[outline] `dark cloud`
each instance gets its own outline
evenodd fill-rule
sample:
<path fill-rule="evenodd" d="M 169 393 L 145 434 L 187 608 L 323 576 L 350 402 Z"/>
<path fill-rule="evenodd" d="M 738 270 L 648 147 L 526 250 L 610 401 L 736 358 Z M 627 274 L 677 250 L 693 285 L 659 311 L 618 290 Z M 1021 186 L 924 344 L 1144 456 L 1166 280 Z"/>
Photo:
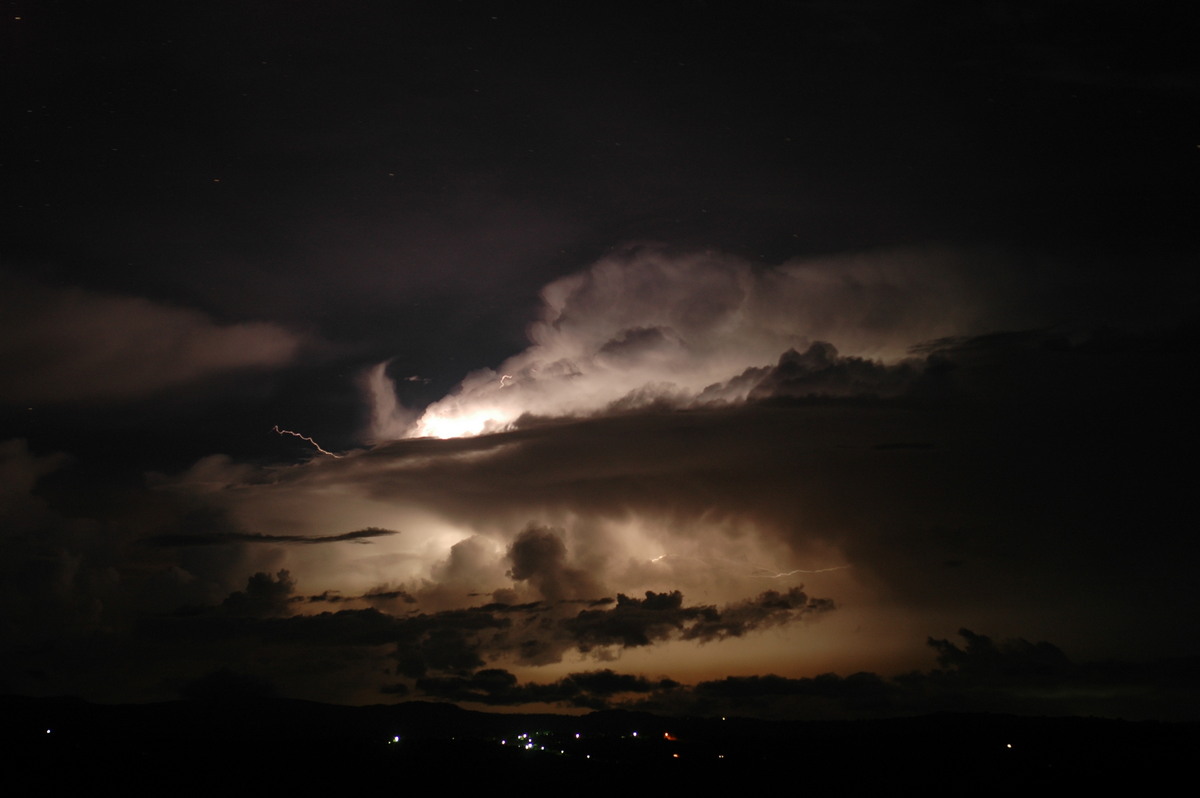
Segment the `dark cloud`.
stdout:
<path fill-rule="evenodd" d="M 399 600 L 408 603 L 415 603 L 416 599 L 411 596 L 408 592 L 401 589 L 392 590 L 384 589 L 377 589 L 369 592 L 363 596 L 363 599 L 370 601 L 390 601 Z"/>
<path fill-rule="evenodd" d="M 707 614 L 684 632 L 683 639 L 709 641 L 742 636 L 750 632 L 776 624 L 788 623 L 803 615 L 830 611 L 835 608 L 834 602 L 827 598 L 810 598 L 801 587 L 792 587 L 787 592 L 767 591 L 755 598 L 728 605 L 719 613 Z"/>
<path fill-rule="evenodd" d="M 465 674 L 483 666 L 486 661 L 480 657 L 477 643 L 463 629 L 441 626 L 440 619 L 430 628 L 424 629 L 417 635 L 398 644 L 396 652 L 397 673 L 411 677 L 420 677 L 431 671 L 440 673 Z"/>
<path fill-rule="evenodd" d="M 328 590 L 316 595 L 306 596 L 293 596 L 292 601 L 307 603 L 342 603 L 363 601 L 372 604 L 381 604 L 385 606 L 396 603 L 414 604 L 419 601 L 406 591 L 401 589 L 390 589 L 376 588 L 360 596 L 349 596 Z"/>
<path fill-rule="evenodd" d="M 286 570 L 280 570 L 274 578 L 265 573 L 256 573 L 249 578 L 246 589 L 230 594 L 221 605 L 221 610 L 235 616 L 241 616 L 262 618 L 283 616 L 290 612 L 290 604 L 295 584 Z"/>
<path fill-rule="evenodd" d="M 773 591 L 764 592 L 756 598 L 728 605 L 722 609 L 709 606 L 684 607 L 681 592 L 663 593 L 646 592 L 644 599 L 635 599 L 619 594 L 614 608 L 606 610 L 586 610 L 562 623 L 583 652 L 597 646 L 640 647 L 678 635 L 681 639 L 705 642 L 741 636 L 757 629 L 777 624 L 792 622 L 807 614 L 831 610 L 835 607 L 830 599 L 811 599 L 797 586 L 784 594 Z"/>
<path fill-rule="evenodd" d="M 452 700 L 478 701 L 486 703 L 526 703 L 532 691 L 528 690 L 517 691 L 517 678 L 507 671 L 500 669 L 486 669 L 477 672 L 468 677 L 455 677 L 427 678 L 418 680 L 417 687 L 423 693 L 436 697 Z"/>
<path fill-rule="evenodd" d="M 606 708 L 620 707 L 684 715 L 737 715 L 767 718 L 832 718 L 912 715 L 943 711 L 1020 713 L 1047 716 L 1091 714 L 1131 718 L 1166 717 L 1183 720 L 1194 717 L 1200 690 L 1200 672 L 1194 659 L 1145 663 L 1117 662 L 1074 664 L 1054 644 L 1016 639 L 995 643 L 988 637 L 962 629 L 965 649 L 945 640 L 930 639 L 929 644 L 938 654 L 939 668 L 887 677 L 865 671 L 844 676 L 828 673 L 809 678 L 792 678 L 775 675 L 734 676 L 687 685 L 666 685 L 642 695 L 603 703 Z"/>
<path fill-rule="evenodd" d="M 351 598 L 329 591 L 325 591 L 320 594 L 308 596 L 294 596 L 291 600 L 295 602 L 314 603 L 340 603 L 354 600 Z"/>
<path fill-rule="evenodd" d="M 569 674 L 567 678 L 583 691 L 594 695 L 607 697 L 624 693 L 645 693 L 660 689 L 670 689 L 678 685 L 670 679 L 651 680 L 644 677 L 618 673 L 610 669 L 601 670 Z"/>
<path fill-rule="evenodd" d="M 665 678 L 653 680 L 640 676 L 616 673 L 610 669 L 573 673 L 555 682 L 519 684 L 516 676 L 502 669 L 485 669 L 466 677 L 447 677 L 419 679 L 416 688 L 425 695 L 445 700 L 471 702 L 492 705 L 517 705 L 539 703 L 549 703 L 596 709 L 607 708 L 611 699 L 618 695 L 641 694 L 678 687 L 677 683 Z"/>
<path fill-rule="evenodd" d="M 666 594 L 647 593 L 645 599 L 632 599 L 621 594 L 609 609 L 579 609 L 566 601 L 550 606 L 540 603 L 517 606 L 489 605 L 462 615 L 460 610 L 406 618 L 399 626 L 412 632 L 397 648 L 397 656 L 404 662 L 401 672 L 416 676 L 428 671 L 469 671 L 467 647 L 483 659 L 512 654 L 526 664 L 545 664 L 559 661 L 570 649 L 588 653 L 599 647 L 636 648 L 676 639 L 706 642 L 743 635 L 768 626 L 794 622 L 809 614 L 832 609 L 831 601 L 808 598 L 801 590 L 794 589 L 785 595 L 769 591 L 754 599 L 721 608 L 685 605 L 679 591 Z"/>
<path fill-rule="evenodd" d="M 136 599 L 123 577 L 124 547 L 129 532 L 114 521 L 101 521 L 85 513 L 73 512 L 39 493 L 40 484 L 69 465 L 71 458 L 60 454 L 37 455 L 31 451 L 25 440 L 0 442 L 0 630 L 0 650 L 8 646 L 43 645 L 47 642 L 122 624 L 121 610 Z"/>
<path fill-rule="evenodd" d="M 775 399 L 873 399 L 905 396 L 922 387 L 922 378 L 929 364 L 914 357 L 891 365 L 859 357 L 841 357 L 833 345 L 824 341 L 814 341 L 803 353 L 790 349 L 783 353 L 774 366 L 751 367 L 729 380 L 707 386 L 694 400 L 695 405 L 721 404 L 739 400 L 760 401 Z"/>
<path fill-rule="evenodd" d="M 773 675 L 741 677 L 729 677 L 719 680 L 701 682 L 695 686 L 695 693 L 729 699 L 745 701 L 757 699 L 799 695 L 838 698 L 854 695 L 865 689 L 876 693 L 885 689 L 885 682 L 875 674 L 859 673 L 843 678 L 833 674 L 825 674 L 811 678 L 786 678 Z"/>
<path fill-rule="evenodd" d="M 531 525 L 518 535 L 508 550 L 508 558 L 513 565 L 509 574 L 515 581 L 529 581 L 544 598 L 551 601 L 573 597 L 593 598 L 602 591 L 585 570 L 568 566 L 566 548 L 559 534 L 551 529 Z"/>
<path fill-rule="evenodd" d="M 988 637 L 961 630 L 967 646 L 965 650 L 943 640 L 928 641 L 939 654 L 941 668 L 888 678 L 868 671 L 842 676 L 831 673 L 801 678 L 773 675 L 733 676 L 686 685 L 670 679 L 623 674 L 609 669 L 574 673 L 553 682 L 521 682 L 512 672 L 492 667 L 469 674 L 417 679 L 416 690 L 423 695 L 444 700 L 492 705 L 556 704 L 594 709 L 638 709 L 678 715 L 705 716 L 726 715 L 771 718 L 816 718 L 883 717 L 945 711 L 1014 711 L 1051 715 L 1076 714 L 1090 709 L 1122 715 L 1133 706 L 1127 699 L 1135 691 L 1146 701 L 1142 709 L 1160 713 L 1172 702 L 1180 702 L 1178 714 L 1167 710 L 1172 717 L 1191 718 L 1200 684 L 1195 662 L 1134 664 L 1116 663 L 1074 665 L 1051 643 L 1017 639 L 994 645 Z M 957 651 L 948 665 L 947 650 Z"/>
<path fill-rule="evenodd" d="M 397 530 L 390 530 L 371 527 L 363 529 L 335 535 L 314 536 L 298 535 L 272 535 L 257 533 L 222 532 L 162 535 L 146 539 L 144 542 L 150 545 L 166 547 L 222 545 L 236 543 L 256 543 L 317 544 L 347 542 L 369 543 L 371 538 L 384 537 L 399 534 Z"/>
<path fill-rule="evenodd" d="M 968 629 L 960 629 L 959 634 L 966 642 L 965 648 L 960 648 L 949 640 L 929 638 L 928 643 L 937 653 L 938 664 L 967 680 L 976 681 L 994 680 L 1013 684 L 1029 679 L 1053 679 L 1067 674 L 1074 667 L 1060 649 L 1047 642 L 1032 643 L 1020 638 L 996 643 L 989 637 L 977 634 Z"/>
<path fill-rule="evenodd" d="M 685 605 L 680 592 L 657 594 L 649 591 L 643 600 L 619 595 L 615 602 L 538 602 L 522 605 L 491 604 L 482 607 L 398 616 L 372 609 L 351 609 L 313 614 L 296 614 L 301 605 L 348 600 L 326 594 L 307 597 L 295 595 L 295 582 L 286 570 L 273 575 L 258 572 L 249 578 L 245 589 L 230 594 L 218 606 L 192 608 L 144 620 L 140 631 L 149 639 L 182 642 L 190 640 L 221 646 L 254 639 L 259 646 L 352 647 L 391 646 L 395 673 L 413 679 L 431 679 L 422 690 L 478 689 L 461 681 L 494 660 L 511 657 L 528 664 L 558 662 L 572 649 L 585 654 L 599 647 L 620 648 L 642 647 L 674 639 L 708 642 L 746 635 L 754 630 L 792 622 L 832 607 L 828 600 L 810 599 L 799 588 L 783 593 L 767 591 L 755 598 L 721 608 Z M 615 674 L 596 678 L 576 688 L 598 696 L 607 691 L 638 692 L 641 681 L 624 682 Z"/>
<path fill-rule="evenodd" d="M 682 594 L 677 591 L 667 594 L 657 594 L 648 590 L 644 599 L 635 599 L 619 594 L 614 608 L 607 610 L 585 610 L 574 618 L 564 621 L 563 625 L 572 637 L 578 640 L 582 650 L 586 651 L 595 646 L 615 645 L 625 647 L 647 646 L 681 632 L 687 623 L 693 623 L 705 615 L 716 616 L 713 608 L 695 607 L 684 608 Z"/>
<path fill-rule="evenodd" d="M 803 354 L 793 350 L 785 352 L 774 367 L 749 391 L 749 399 L 756 400 L 768 398 L 821 396 L 826 397 L 854 397 L 871 396 L 892 397 L 907 393 L 913 382 L 922 371 L 923 364 L 907 362 L 889 367 L 875 361 L 852 357 L 840 358 L 835 347 L 827 342 L 814 342 Z"/>
<path fill-rule="evenodd" d="M 794 716 L 825 717 L 836 715 L 892 714 L 903 710 L 902 691 L 889 681 L 873 673 L 861 672 L 844 677 L 833 674 L 824 674 L 810 678 L 788 678 L 772 675 L 727 678 L 699 683 L 689 691 L 676 691 L 665 698 L 675 702 L 693 702 L 696 707 L 703 706 L 709 711 L 764 717 L 783 717 Z"/>

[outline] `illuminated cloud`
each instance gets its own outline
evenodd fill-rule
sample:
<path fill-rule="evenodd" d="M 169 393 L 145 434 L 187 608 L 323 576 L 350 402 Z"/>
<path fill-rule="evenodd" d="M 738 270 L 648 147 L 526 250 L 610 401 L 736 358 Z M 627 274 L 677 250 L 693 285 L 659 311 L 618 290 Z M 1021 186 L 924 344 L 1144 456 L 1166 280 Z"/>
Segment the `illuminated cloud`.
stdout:
<path fill-rule="evenodd" d="M 561 681 L 599 663 L 628 675 L 662 674 L 704 689 L 628 690 L 644 707 L 725 709 L 743 692 L 754 712 L 904 705 L 893 684 L 846 676 L 804 682 L 823 671 L 895 673 L 926 666 L 933 656 L 922 641 L 968 625 L 1012 636 L 1012 622 L 1073 652 L 1090 643 L 1089 624 L 1101 617 L 1112 639 L 1187 651 L 1189 624 L 1153 624 L 1112 585 L 1140 574 L 1153 575 L 1155 601 L 1186 608 L 1186 556 L 1163 560 L 1158 551 L 1191 552 L 1179 480 L 1138 454 L 1171 431 L 1179 413 L 1161 411 L 1173 371 L 1160 367 L 1190 347 L 1185 340 L 1098 337 L 1076 342 L 1042 331 L 936 341 L 911 361 L 885 365 L 813 344 L 756 371 L 746 402 L 525 422 L 504 433 L 457 439 L 404 439 L 299 464 L 257 465 L 208 456 L 176 477 L 159 477 L 137 503 L 137 524 L 111 515 L 103 523 L 57 513 L 36 487 L 63 459 L 31 454 L 20 441 L 2 446 L 6 620 L 13 662 L 43 662 L 34 643 L 71 629 L 80 645 L 102 630 L 129 647 L 154 646 L 156 662 L 175 661 L 182 680 L 223 668 L 270 676 L 289 695 L 369 702 L 384 688 L 419 696 L 477 695 L 484 704 L 537 696 L 575 706 L 599 706 L 609 699 Z M 966 650 L 937 642 L 945 667 L 985 676 L 990 647 L 968 636 Z M 1136 400 L 1155 408 L 1136 425 L 1113 426 Z M 1136 390 L 1114 390 L 1113 375 L 1141 374 Z M 998 645 L 1001 671 L 1023 651 Z M 1153 545 L 1117 543 L 1130 528 Z M 129 695 L 144 689 L 139 673 L 127 671 Z M 1116 656 L 1118 649 L 1083 649 L 1085 657 Z M 325 671 L 298 671 L 298 662 L 325 662 Z M 5 678 L 24 686 L 30 680 L 10 668 Z"/>
<path fill-rule="evenodd" d="M 555 281 L 543 288 L 541 317 L 529 328 L 530 347 L 498 366 L 469 374 L 454 393 L 429 406 L 404 434 L 411 437 L 456 437 L 505 430 L 523 416 L 576 417 L 657 405 L 680 407 L 703 403 L 744 401 L 756 385 L 754 370 L 768 368 L 789 350 L 822 356 L 810 346 L 824 340 L 855 360 L 860 373 L 904 361 L 911 347 L 925 340 L 979 332 L 1021 317 L 1010 297 L 987 276 L 988 264 L 953 251 L 887 251 L 847 257 L 790 261 L 776 267 L 761 267 L 732 256 L 709 252 L 678 253 L 655 247 L 638 247 L 598 262 L 585 271 Z M 378 368 L 369 376 L 377 441 L 397 437 L 405 419 Z M 843 381 L 842 393 L 854 388 L 852 379 Z"/>
<path fill-rule="evenodd" d="M 733 607 L 762 591 L 765 576 L 783 596 L 801 580 L 863 621 L 875 612 L 892 618 L 875 632 L 878 651 L 924 638 L 903 625 L 938 612 L 951 627 L 996 625 L 1005 613 L 1038 612 L 1062 590 L 1117 611 L 1108 583 L 1119 576 L 1104 551 L 1072 543 L 1092 530 L 1140 523 L 1141 514 L 1174 512 L 1163 485 L 1135 474 L 1128 479 L 1167 501 L 1125 506 L 1110 490 L 1107 511 L 1096 510 L 1095 486 L 1114 481 L 1146 428 L 1113 428 L 1105 423 L 1129 398 L 1105 389 L 1114 373 L 1147 373 L 1138 363 L 1167 343 L 1067 337 L 1041 331 L 941 339 L 894 365 L 845 354 L 819 341 L 729 381 L 743 380 L 744 401 L 593 415 L 582 419 L 528 420 L 504 433 L 452 439 L 404 439 L 298 466 L 258 469 L 214 461 L 198 464 L 177 487 L 228 512 L 241 528 L 275 534 L 325 535 L 333 518 L 355 517 L 355 526 L 405 529 L 405 535 L 378 539 L 372 547 L 339 546 L 333 559 L 303 556 L 318 547 L 288 547 L 286 567 L 315 593 L 334 588 L 355 596 L 383 583 L 412 595 L 426 612 L 494 601 L 507 604 L 679 591 L 701 604 Z M 736 613 L 688 633 L 693 640 L 737 637 Z M 522 655 L 526 662 L 554 661 L 560 648 L 532 648 Z M 1012 573 L 1023 574 L 1024 591 L 1012 592 Z M 1043 512 L 1047 496 L 1053 496 L 1055 514 Z"/>
<path fill-rule="evenodd" d="M 280 367 L 296 359 L 304 343 L 300 336 L 274 324 L 255 322 L 220 324 L 199 311 L 165 305 L 147 299 L 75 288 L 50 287 L 7 275 L 0 275 L 5 290 L 0 291 L 0 401 L 17 403 L 110 401 L 137 398 L 236 370 Z"/>
<path fill-rule="evenodd" d="M 418 414 L 401 406 L 396 397 L 395 385 L 386 376 L 387 361 L 375 365 L 366 371 L 360 379 L 361 387 L 371 406 L 370 434 L 371 442 L 401 438 L 410 427 Z M 419 377 L 410 377 L 405 381 L 420 381 Z"/>

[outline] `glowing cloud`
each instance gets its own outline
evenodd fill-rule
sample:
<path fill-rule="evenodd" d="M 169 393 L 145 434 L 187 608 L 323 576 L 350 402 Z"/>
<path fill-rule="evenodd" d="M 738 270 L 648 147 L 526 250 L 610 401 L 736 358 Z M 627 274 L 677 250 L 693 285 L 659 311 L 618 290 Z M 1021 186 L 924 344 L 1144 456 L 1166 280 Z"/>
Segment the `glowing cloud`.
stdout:
<path fill-rule="evenodd" d="M 672 407 L 745 401 L 757 381 L 733 379 L 750 369 L 770 367 L 788 349 L 806 350 L 815 340 L 831 341 L 846 355 L 897 363 L 917 342 L 983 329 L 1005 317 L 983 301 L 985 287 L 969 279 L 963 256 L 948 251 L 890 252 L 846 258 L 787 262 L 779 267 L 761 268 L 735 257 L 711 253 L 676 254 L 653 248 L 640 248 L 602 260 L 582 272 L 555 281 L 542 289 L 542 314 L 529 330 L 530 347 L 505 361 L 498 370 L 485 369 L 469 374 L 452 394 L 430 405 L 403 433 L 403 437 L 461 437 L 508 430 L 521 416 L 579 417 L 664 403 Z M 375 410 L 374 439 L 399 438 L 400 419 L 393 392 L 378 366 L 369 379 Z"/>
<path fill-rule="evenodd" d="M 414 412 L 404 409 L 397 400 L 394 385 L 388 378 L 386 372 L 389 362 L 385 361 L 370 368 L 361 378 L 361 386 L 368 398 L 372 410 L 370 426 L 372 440 L 394 440 L 400 438 L 412 424 L 416 416 Z M 411 376 L 405 379 L 411 382 L 421 381 L 420 377 Z"/>

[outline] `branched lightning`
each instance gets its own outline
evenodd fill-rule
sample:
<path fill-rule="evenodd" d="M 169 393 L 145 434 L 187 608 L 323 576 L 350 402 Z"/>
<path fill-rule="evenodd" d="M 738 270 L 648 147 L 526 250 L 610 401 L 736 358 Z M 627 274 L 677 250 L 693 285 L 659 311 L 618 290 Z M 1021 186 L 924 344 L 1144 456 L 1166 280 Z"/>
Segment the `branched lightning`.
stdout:
<path fill-rule="evenodd" d="M 312 438 L 291 430 L 283 429 L 275 425 L 272 430 L 281 435 L 290 435 L 301 439 L 309 443 L 319 452 L 325 455 L 335 458 L 339 458 L 342 456 L 326 450 L 322 447 Z"/>

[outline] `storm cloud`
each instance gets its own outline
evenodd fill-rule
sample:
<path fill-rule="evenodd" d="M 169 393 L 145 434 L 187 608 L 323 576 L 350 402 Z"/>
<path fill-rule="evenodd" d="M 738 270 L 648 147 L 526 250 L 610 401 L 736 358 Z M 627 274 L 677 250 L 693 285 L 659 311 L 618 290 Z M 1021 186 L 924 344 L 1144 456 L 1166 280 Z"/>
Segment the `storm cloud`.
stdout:
<path fill-rule="evenodd" d="M 789 261 L 774 267 L 755 266 L 742 259 L 715 252 L 676 252 L 660 246 L 633 247 L 543 287 L 540 317 L 528 329 L 531 346 L 495 369 L 470 373 L 453 393 L 427 408 L 406 435 L 448 437 L 504 430 L 525 415 L 552 417 L 593 415 L 612 407 L 627 409 L 661 403 L 681 407 L 704 401 L 744 401 L 753 384 L 735 391 L 733 378 L 744 371 L 769 366 L 788 350 L 808 351 L 816 341 L 829 341 L 855 358 L 863 371 L 904 360 L 911 346 L 930 339 L 981 332 L 1001 325 L 1032 323 L 1031 286 L 1003 285 L 979 263 L 996 257 L 949 250 L 871 252 L 852 257 Z M 394 400 L 375 376 L 372 381 L 377 439 L 396 435 L 401 425 L 384 419 L 408 417 L 392 407 Z"/>
<path fill-rule="evenodd" d="M 618 15 L 603 7 L 483 10 L 433 3 L 416 15 L 387 3 L 352 3 L 334 16 L 303 2 L 283 16 L 249 4 L 232 16 L 210 4 L 157 4 L 135 13 L 26 3 L 3 55 L 15 158 L 5 162 L 6 234 L 0 277 L 0 688 L 16 693 L 143 701 L 269 686 L 279 696 L 367 704 L 387 695 L 494 706 L 605 707 L 817 716 L 1007 706 L 1128 711 L 1142 685 L 1188 682 L 1187 670 L 1094 669 L 1080 663 L 1188 660 L 1197 653 L 1192 406 L 1186 378 L 1198 347 L 1194 143 L 1187 138 L 1197 85 L 1188 28 L 1170 14 L 1091 13 L 1080 37 L 1071 11 L 1003 2 L 928 19 L 901 4 L 793 2 L 736 13 L 712 3 Z"/>

